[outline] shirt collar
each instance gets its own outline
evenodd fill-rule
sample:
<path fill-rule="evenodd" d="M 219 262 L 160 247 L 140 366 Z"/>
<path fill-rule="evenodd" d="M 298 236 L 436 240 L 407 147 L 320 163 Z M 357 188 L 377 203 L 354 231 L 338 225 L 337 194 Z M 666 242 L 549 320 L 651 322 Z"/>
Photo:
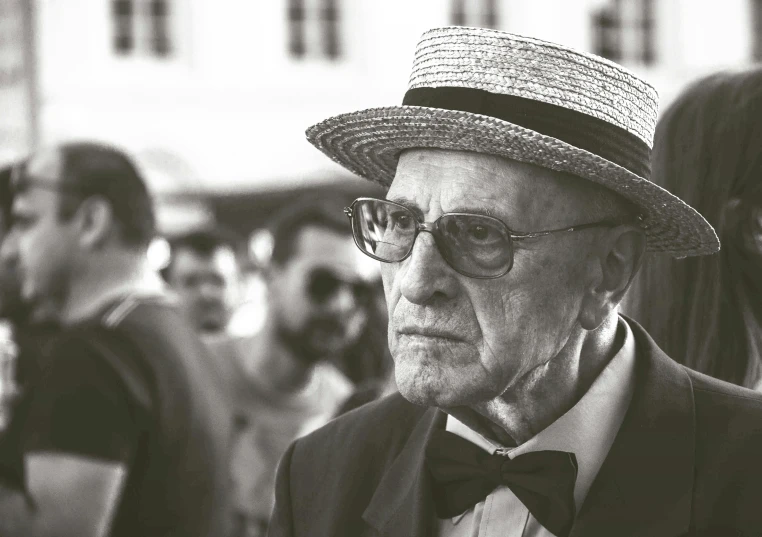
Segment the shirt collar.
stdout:
<path fill-rule="evenodd" d="M 618 432 L 630 402 L 634 388 L 635 366 L 635 346 L 633 334 L 626 321 L 620 317 L 619 323 L 624 331 L 624 341 L 621 348 L 595 380 L 585 395 L 568 411 L 549 426 L 519 446 L 507 449 L 477 433 L 452 416 L 448 416 L 446 430 L 462 437 L 492 454 L 499 448 L 505 450 L 509 457 L 513 458 L 524 453 L 547 450 L 574 452 L 578 463 L 578 472 L 574 493 L 577 510 L 581 506 Z"/>

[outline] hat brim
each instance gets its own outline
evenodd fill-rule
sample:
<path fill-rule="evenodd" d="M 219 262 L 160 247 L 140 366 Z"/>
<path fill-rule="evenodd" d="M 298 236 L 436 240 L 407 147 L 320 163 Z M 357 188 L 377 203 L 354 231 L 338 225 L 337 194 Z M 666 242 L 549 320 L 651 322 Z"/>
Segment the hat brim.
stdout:
<path fill-rule="evenodd" d="M 575 175 L 595 182 L 618 193 L 641 208 L 644 219 L 643 225 L 647 239 L 647 250 L 682 257 L 711 254 L 719 251 L 720 243 L 713 228 L 697 211 L 661 187 L 597 155 L 564 142 L 500 119 L 472 113 L 416 106 L 398 106 L 368 109 L 332 117 L 307 129 L 307 139 L 333 160 L 355 174 L 386 187 L 390 185 L 394 177 L 400 152 L 413 148 L 433 148 L 470 151 L 495 155 Z"/>

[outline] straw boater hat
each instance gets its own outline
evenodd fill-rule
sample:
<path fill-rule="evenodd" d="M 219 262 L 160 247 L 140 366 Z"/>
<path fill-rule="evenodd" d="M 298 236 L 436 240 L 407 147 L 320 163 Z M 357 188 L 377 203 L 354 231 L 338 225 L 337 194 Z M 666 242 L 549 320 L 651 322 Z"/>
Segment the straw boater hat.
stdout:
<path fill-rule="evenodd" d="M 486 153 L 573 174 L 613 190 L 640 207 L 649 250 L 668 253 L 677 257 L 710 254 L 719 250 L 719 241 L 712 227 L 698 212 L 665 190 L 649 181 L 651 148 L 658 110 L 658 97 L 654 88 L 627 70 L 605 59 L 539 40 L 488 29 L 449 27 L 426 31 L 418 44 L 408 90 L 401 106 L 374 108 L 332 117 L 306 130 L 309 141 L 339 164 L 358 175 L 388 187 L 393 180 L 400 152 L 410 148 L 438 148 Z"/>

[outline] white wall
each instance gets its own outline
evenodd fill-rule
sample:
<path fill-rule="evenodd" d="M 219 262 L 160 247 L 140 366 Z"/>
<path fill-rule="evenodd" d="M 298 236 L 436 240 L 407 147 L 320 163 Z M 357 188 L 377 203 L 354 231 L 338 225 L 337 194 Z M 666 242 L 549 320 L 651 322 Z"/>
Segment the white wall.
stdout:
<path fill-rule="evenodd" d="M 365 107 L 400 103 L 406 87 L 416 41 L 425 28 L 449 24 L 449 0 L 342 0 L 342 59 L 338 62 L 293 60 L 288 56 L 285 0 L 176 0 L 177 55 L 171 60 L 117 58 L 111 51 L 110 3 L 105 0 L 38 0 L 38 38 L 40 71 L 42 140 L 47 143 L 81 137 L 105 140 L 129 149 L 150 167 L 155 190 L 206 188 L 221 190 L 266 188 L 332 179 L 347 174 L 304 141 L 304 128 L 332 114 Z M 658 45 L 659 65 L 651 69 L 634 68 L 660 88 L 664 104 L 690 79 L 711 69 L 747 61 L 750 42 L 747 0 L 723 0 L 720 10 L 712 0 L 659 0 Z M 500 24 L 502 29 L 546 39 L 584 50 L 591 48 L 590 11 L 607 0 L 502 0 Z"/>

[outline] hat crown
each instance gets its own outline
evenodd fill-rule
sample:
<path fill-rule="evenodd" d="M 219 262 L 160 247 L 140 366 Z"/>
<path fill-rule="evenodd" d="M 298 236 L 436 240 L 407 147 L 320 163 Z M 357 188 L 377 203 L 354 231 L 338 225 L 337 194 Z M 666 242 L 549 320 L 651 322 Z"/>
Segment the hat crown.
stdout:
<path fill-rule="evenodd" d="M 544 41 L 490 29 L 459 27 L 444 27 L 426 31 L 418 42 L 408 89 L 422 88 L 451 87 L 478 89 L 492 93 L 519 97 L 558 106 L 588 115 L 616 126 L 636 136 L 651 149 L 658 113 L 658 93 L 652 86 L 628 70 L 603 58 Z"/>

